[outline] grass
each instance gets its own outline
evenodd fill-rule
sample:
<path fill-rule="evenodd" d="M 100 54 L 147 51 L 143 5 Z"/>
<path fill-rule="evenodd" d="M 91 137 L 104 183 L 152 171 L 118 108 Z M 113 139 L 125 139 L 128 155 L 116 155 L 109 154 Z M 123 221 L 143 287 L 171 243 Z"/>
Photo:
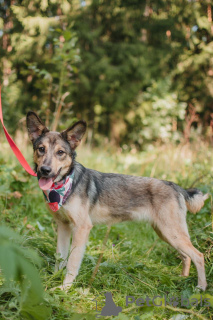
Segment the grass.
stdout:
<path fill-rule="evenodd" d="M 186 316 L 190 319 L 212 319 L 213 302 L 211 307 L 205 307 L 200 304 L 195 307 L 184 307 L 179 304 L 177 308 L 169 305 L 160 307 L 148 306 L 138 308 L 136 304 L 125 305 L 127 295 L 133 296 L 136 300 L 142 298 L 167 295 L 168 299 L 172 297 L 189 299 L 194 294 L 200 295 L 196 289 L 197 281 L 197 273 L 193 264 L 188 278 L 180 277 L 182 265 L 177 252 L 158 238 L 150 226 L 146 223 L 122 223 L 112 226 L 105 246 L 102 260 L 95 278 L 91 286 L 89 284 L 95 267 L 102 249 L 103 240 L 107 231 L 107 227 L 103 225 L 96 226 L 92 229 L 80 272 L 74 284 L 68 293 L 57 290 L 53 292 L 49 289 L 61 284 L 65 271 L 54 272 L 56 241 L 56 226 L 46 208 L 36 178 L 32 177 L 25 173 L 13 156 L 7 144 L 3 145 L 6 155 L 0 157 L 0 194 L 1 224 L 9 226 L 23 236 L 23 246 L 33 249 L 41 256 L 43 263 L 40 273 L 45 291 L 45 299 L 52 308 L 51 319 L 81 319 L 85 317 L 95 319 L 96 302 L 92 300 L 97 297 L 97 306 L 99 313 L 103 304 L 103 293 L 108 291 L 112 292 L 115 303 L 123 308 L 122 313 L 112 319 L 182 319 L 180 315 Z M 169 145 L 134 154 L 107 150 L 90 150 L 82 146 L 78 153 L 78 161 L 87 167 L 106 172 L 114 172 L 137 175 L 150 176 L 161 179 L 171 180 L 184 187 L 197 186 L 203 191 L 212 193 L 212 177 L 213 173 L 211 148 L 200 142 L 195 145 L 175 146 Z M 208 284 L 207 297 L 213 296 L 213 286 L 212 277 L 213 273 L 212 256 L 213 238 L 211 204 L 210 198 L 199 213 L 195 215 L 188 213 L 187 220 L 192 241 L 196 248 L 205 254 L 206 270 Z M 11 293 L 0 295 L 0 319 L 20 319 L 18 297 Z M 1 278 L 2 286 L 5 281 Z"/>

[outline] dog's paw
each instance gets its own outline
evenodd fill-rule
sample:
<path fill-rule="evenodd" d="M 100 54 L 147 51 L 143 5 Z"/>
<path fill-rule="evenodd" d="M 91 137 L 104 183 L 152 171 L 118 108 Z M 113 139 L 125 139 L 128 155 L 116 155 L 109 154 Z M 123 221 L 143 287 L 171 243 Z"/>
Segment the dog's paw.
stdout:
<path fill-rule="evenodd" d="M 74 275 L 67 274 L 62 284 L 62 285 L 52 288 L 51 291 L 60 290 L 67 292 L 68 292 L 72 285 L 75 278 L 75 277 L 72 276 Z"/>
<path fill-rule="evenodd" d="M 61 285 L 62 286 L 57 286 L 50 289 L 51 292 L 58 290 L 63 290 L 63 286 Z"/>
<path fill-rule="evenodd" d="M 51 292 L 58 290 L 65 291 L 63 292 L 68 292 L 71 287 L 71 285 L 67 285 L 63 284 L 59 286 L 57 286 L 55 287 L 50 289 Z"/>
<path fill-rule="evenodd" d="M 207 285 L 207 283 L 206 283 L 202 285 L 197 285 L 196 288 L 197 290 L 202 291 L 206 291 Z"/>

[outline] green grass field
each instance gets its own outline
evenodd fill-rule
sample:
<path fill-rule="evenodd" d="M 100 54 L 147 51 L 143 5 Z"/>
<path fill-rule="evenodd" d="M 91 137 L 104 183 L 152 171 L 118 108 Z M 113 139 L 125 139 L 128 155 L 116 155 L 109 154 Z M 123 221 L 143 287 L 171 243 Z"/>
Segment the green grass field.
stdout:
<path fill-rule="evenodd" d="M 182 265 L 177 252 L 167 244 L 160 240 L 150 226 L 146 223 L 122 223 L 112 226 L 105 246 L 102 260 L 94 281 L 90 286 L 91 277 L 102 249 L 103 240 L 107 231 L 107 227 L 103 225 L 96 226 L 92 229 L 79 275 L 71 289 L 66 293 L 59 290 L 51 291 L 50 289 L 61 284 L 65 271 L 54 273 L 56 242 L 56 226 L 46 208 L 36 178 L 30 176 L 20 167 L 6 143 L 3 147 L 5 154 L 0 155 L 0 191 L 1 225 L 6 225 L 22 236 L 23 242 L 21 246 L 30 248 L 36 251 L 42 259 L 43 263 L 39 271 L 45 291 L 45 301 L 52 309 L 50 319 L 95 319 L 96 311 L 96 302 L 92 300 L 97 297 L 97 308 L 100 312 L 103 305 L 103 293 L 108 291 L 112 292 L 115 303 L 123 308 L 122 312 L 116 317 L 110 318 L 123 320 L 128 319 L 211 319 L 213 311 L 213 266 L 212 262 L 213 252 L 213 240 L 211 198 L 207 200 L 201 211 L 195 215 L 188 213 L 187 220 L 192 241 L 195 247 L 205 254 L 206 271 L 208 286 L 205 296 L 196 289 L 197 281 L 197 273 L 193 263 L 189 278 L 180 277 Z M 195 145 L 165 146 L 134 154 L 130 153 L 114 152 L 107 150 L 90 150 L 82 146 L 79 150 L 77 160 L 87 167 L 106 172 L 114 172 L 155 177 L 160 179 L 171 180 L 186 188 L 193 186 L 199 187 L 202 191 L 212 193 L 213 188 L 212 181 L 213 170 L 212 163 L 212 149 L 200 141 Z M 138 308 L 134 302 L 126 307 L 126 295 L 138 298 L 161 296 L 189 299 L 193 295 L 200 298 L 200 294 L 210 299 L 212 307 L 202 305 L 185 307 L 179 303 L 177 307 L 163 304 L 161 307 L 145 306 Z M 3 275 L 1 275 L 0 306 L 0 319 L 22 319 L 20 313 L 19 292 L 15 283 L 11 283 L 9 290 L 3 290 L 5 285 Z"/>

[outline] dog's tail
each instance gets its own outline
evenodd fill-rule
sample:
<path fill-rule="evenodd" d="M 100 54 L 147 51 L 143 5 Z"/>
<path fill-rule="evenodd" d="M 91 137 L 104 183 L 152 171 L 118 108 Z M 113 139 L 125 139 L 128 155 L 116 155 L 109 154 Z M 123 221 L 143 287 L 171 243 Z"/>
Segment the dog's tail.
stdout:
<path fill-rule="evenodd" d="M 187 208 L 190 212 L 195 214 L 195 213 L 199 212 L 204 205 L 204 201 L 209 197 L 209 194 L 204 194 L 199 190 L 195 188 L 191 188 L 189 189 L 183 190 L 184 192 L 182 193 L 184 197 L 186 202 Z"/>

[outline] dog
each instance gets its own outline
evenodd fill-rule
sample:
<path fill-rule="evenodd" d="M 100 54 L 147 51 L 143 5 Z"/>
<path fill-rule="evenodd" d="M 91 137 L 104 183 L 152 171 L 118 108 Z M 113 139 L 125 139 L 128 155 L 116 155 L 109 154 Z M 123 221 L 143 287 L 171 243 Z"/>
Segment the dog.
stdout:
<path fill-rule="evenodd" d="M 86 122 L 79 121 L 61 133 L 50 131 L 43 123 L 36 113 L 30 111 L 27 115 L 27 126 L 29 137 L 33 144 L 35 169 L 39 180 L 39 184 L 44 193 L 48 208 L 52 214 L 57 224 L 57 252 L 61 258 L 61 262 L 56 264 L 56 271 L 66 266 L 67 272 L 61 288 L 67 290 L 72 284 L 78 273 L 84 253 L 89 234 L 94 224 L 102 223 L 111 224 L 124 221 L 138 221 L 145 220 L 149 222 L 159 237 L 176 249 L 180 255 L 183 263 L 182 276 L 189 276 L 191 259 L 195 265 L 198 275 L 198 287 L 204 291 L 207 286 L 204 262 L 204 255 L 195 248 L 191 243 L 186 221 L 187 208 L 192 213 L 198 212 L 203 206 L 208 194 L 203 195 L 201 191 L 195 188 L 186 190 L 172 182 L 146 177 L 141 177 L 110 173 L 103 173 L 86 168 L 76 161 L 76 148 L 82 140 L 87 128 Z M 72 233 L 71 249 L 70 242 Z"/>

